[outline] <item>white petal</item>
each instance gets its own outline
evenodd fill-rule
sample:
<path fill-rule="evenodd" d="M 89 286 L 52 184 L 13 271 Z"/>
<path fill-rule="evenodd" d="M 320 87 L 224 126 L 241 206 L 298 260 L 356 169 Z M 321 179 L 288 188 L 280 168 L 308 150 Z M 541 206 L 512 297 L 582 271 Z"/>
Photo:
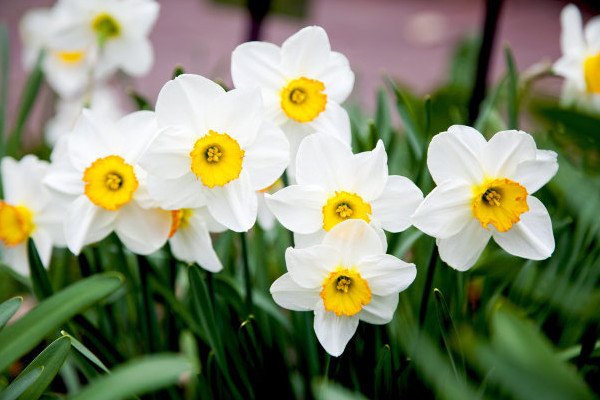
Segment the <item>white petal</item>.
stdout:
<path fill-rule="evenodd" d="M 45 161 L 39 160 L 35 155 L 26 155 L 18 162 L 10 157 L 4 157 L 1 162 L 2 181 L 4 192 L 4 199 L 9 203 L 15 205 L 25 205 L 31 212 L 36 212 L 46 206 L 50 200 L 50 194 L 45 186 L 42 185 L 42 180 L 49 169 L 49 163 Z"/>
<path fill-rule="evenodd" d="M 286 265 L 289 273 L 294 281 L 302 287 L 315 289 L 321 288 L 324 282 L 331 273 L 338 267 L 341 257 L 340 251 L 334 247 L 327 245 L 316 245 L 306 248 L 300 249 L 288 248 L 285 253 Z"/>
<path fill-rule="evenodd" d="M 315 310 L 314 329 L 320 343 L 329 354 L 336 357 L 340 356 L 343 352 L 347 344 L 354 334 L 359 323 L 359 319 L 357 315 L 348 317 L 343 315 L 339 317 L 332 311 L 325 311 L 324 306 L 319 302 L 319 307 Z"/>
<path fill-rule="evenodd" d="M 210 213 L 207 207 L 193 208 L 193 218 L 201 218 L 208 227 L 209 232 L 219 233 L 227 231 L 227 228 L 214 219 Z"/>
<path fill-rule="evenodd" d="M 119 238 L 128 249 L 137 254 L 147 255 L 156 251 L 162 247 L 167 241 L 171 225 L 171 212 L 160 209 L 143 209 L 134 202 L 129 202 L 120 208 L 118 217 L 116 223 L 115 230 Z"/>
<path fill-rule="evenodd" d="M 262 99 L 260 93 L 257 89 L 244 89 L 233 89 L 216 97 L 211 104 L 208 110 L 205 118 L 207 128 L 221 134 L 227 134 L 237 141 L 241 148 L 244 149 L 254 141 L 262 121 L 263 110 Z"/>
<path fill-rule="evenodd" d="M 415 265 L 407 263 L 389 254 L 380 254 L 364 258 L 357 266 L 357 269 L 363 279 L 367 281 L 372 293 L 381 296 L 385 296 L 403 291 L 414 281 L 417 271 Z"/>
<path fill-rule="evenodd" d="M 109 57 L 114 60 L 114 64 L 119 66 L 126 74 L 134 76 L 141 76 L 147 74 L 150 70 L 154 62 L 154 54 L 151 42 L 147 38 L 132 39 L 127 39 L 107 42 L 105 50 L 105 57 Z"/>
<path fill-rule="evenodd" d="M 96 159 L 115 154 L 115 150 L 123 148 L 124 139 L 118 130 L 115 123 L 106 117 L 87 109 L 83 109 L 81 114 L 68 141 L 68 153 L 72 163 L 76 169 L 83 171 L 91 165 Z"/>
<path fill-rule="evenodd" d="M 280 91 L 285 85 L 285 78 L 279 69 L 281 61 L 280 53 L 281 51 L 279 47 L 271 43 L 261 42 L 248 42 L 240 45 L 232 52 L 231 67 L 231 74 L 234 85 L 237 88 L 258 86 L 265 91 Z"/>
<path fill-rule="evenodd" d="M 190 152 L 193 150 L 196 139 L 190 131 L 185 128 L 179 127 L 170 127 L 160 131 L 143 154 L 138 161 L 140 166 L 153 175 L 171 179 L 178 178 L 191 171 L 191 160 Z"/>
<path fill-rule="evenodd" d="M 250 229 L 255 223 L 257 212 L 257 195 L 255 191 L 251 186 L 249 177 L 242 171 L 239 178 L 226 184 L 224 187 L 216 186 L 206 191 L 207 199 L 207 206 L 210 213 L 217 221 L 233 231 L 240 232 L 244 232 Z"/>
<path fill-rule="evenodd" d="M 206 133 L 206 126 L 205 122 L 206 112 L 216 97 L 224 93 L 224 89 L 217 84 L 199 75 L 183 74 L 168 82 L 164 85 L 159 94 L 156 105 L 156 110 L 159 127 L 172 126 L 182 126 L 195 133 L 200 137 Z"/>
<path fill-rule="evenodd" d="M 390 232 L 400 232 L 408 228 L 411 224 L 410 218 L 420 204 L 423 200 L 423 195 L 420 189 L 409 179 L 402 176 L 393 175 L 388 177 L 386 187 L 379 197 L 371 202 L 373 219 L 379 222 L 382 228 Z"/>
<path fill-rule="evenodd" d="M 547 150 L 537 150 L 535 160 L 525 161 L 519 164 L 514 175 L 515 180 L 521 185 L 524 186 L 529 194 L 535 193 L 540 188 L 546 184 L 556 173 L 558 169 L 557 155 L 555 152 Z"/>
<path fill-rule="evenodd" d="M 243 163 L 243 167 L 250 177 L 252 187 L 256 190 L 260 190 L 270 186 L 282 175 L 289 162 L 289 144 L 283 132 L 275 125 L 269 122 L 265 121 L 262 125 L 252 144 L 246 148 Z"/>
<path fill-rule="evenodd" d="M 484 173 L 480 161 L 480 156 L 486 144 L 485 138 L 476 130 L 468 126 L 456 125 L 449 127 L 447 132 L 443 132 L 434 136 L 429 145 L 427 158 L 427 162 L 430 173 L 435 183 L 439 185 L 446 180 L 461 179 L 472 184 L 480 184 L 484 177 Z"/>
<path fill-rule="evenodd" d="M 174 210 L 182 208 L 195 208 L 203 206 L 207 204 L 207 188 L 202 183 L 193 173 L 187 173 L 181 177 L 173 179 L 165 179 L 149 175 L 147 178 L 147 188 L 150 196 L 156 200 L 161 207 L 167 210 Z"/>
<path fill-rule="evenodd" d="M 360 219 L 349 219 L 334 226 L 324 237 L 323 244 L 336 248 L 341 253 L 342 257 L 341 264 L 345 267 L 351 267 L 357 265 L 364 259 L 370 256 L 377 255 L 385 253 L 386 249 L 376 229 Z"/>
<path fill-rule="evenodd" d="M 321 188 L 311 185 L 304 186 L 298 185 L 292 185 L 277 191 L 274 195 L 265 194 L 265 199 L 268 207 L 282 225 L 287 229 L 297 233 L 306 234 L 312 233 L 322 228 L 323 224 L 323 207 L 326 203 L 327 197 L 325 193 Z"/>
<path fill-rule="evenodd" d="M 293 237 L 294 246 L 296 249 L 300 249 L 321 244 L 325 236 L 326 232 L 324 229 L 320 229 L 315 232 L 310 234 L 299 234 L 294 232 Z"/>
<path fill-rule="evenodd" d="M 159 14 L 160 6 L 156 1 L 138 1 L 136 2 L 130 2 L 130 9 L 128 13 L 130 15 L 123 15 L 124 20 L 126 17 L 126 23 L 128 30 L 128 34 L 138 37 L 147 37 L 149 34 L 157 19 Z"/>
<path fill-rule="evenodd" d="M 57 159 L 53 160 L 48 172 L 44 178 L 43 183 L 49 188 L 59 193 L 72 196 L 83 194 L 85 185 L 83 181 L 83 172 L 74 168 L 67 154 L 64 154 Z"/>
<path fill-rule="evenodd" d="M 345 187 L 346 190 L 352 193 L 360 193 L 365 201 L 370 202 L 380 196 L 387 184 L 388 176 L 387 155 L 382 141 L 379 140 L 374 150 L 355 154 L 352 158 L 352 162 L 348 169 L 351 170 L 353 180 L 351 186 Z"/>
<path fill-rule="evenodd" d="M 24 276 L 30 276 L 30 270 L 28 258 L 27 247 L 27 242 L 23 242 L 14 247 L 5 247 L 1 250 L 3 251 L 4 263 L 10 267 L 15 271 L 20 274 Z"/>
<path fill-rule="evenodd" d="M 136 164 L 142 154 L 146 151 L 158 133 L 158 127 L 156 120 L 155 113 L 150 111 L 137 111 L 127 115 L 117 121 L 117 126 L 120 133 L 124 139 L 124 153 L 125 157 L 128 162 Z"/>
<path fill-rule="evenodd" d="M 257 221 L 260 226 L 263 230 L 268 230 L 272 229 L 275 225 L 275 217 L 268 207 L 266 203 L 265 198 L 263 193 L 258 193 L 257 202 L 258 200 L 257 207 Z"/>
<path fill-rule="evenodd" d="M 69 207 L 65 219 L 65 236 L 69 250 L 76 255 L 79 254 L 83 246 L 101 240 L 113 231 L 114 221 L 117 215 L 116 212 L 106 210 L 93 204 L 85 195 L 80 195 Z"/>
<path fill-rule="evenodd" d="M 315 132 L 315 134 L 327 134 L 335 137 L 350 146 L 351 142 L 351 129 L 350 120 L 347 111 L 337 103 L 332 101 L 328 101 L 325 110 L 319 114 L 319 116 L 312 121 L 308 123 Z"/>
<path fill-rule="evenodd" d="M 492 228 L 493 235 L 494 239 L 498 245 L 511 254 L 521 257 L 534 260 L 541 260 L 550 257 L 554 251 L 555 245 L 550 217 L 544 205 L 536 198 L 528 195 L 527 200 L 530 209 L 528 212 L 521 214 L 519 222 L 506 232 L 498 232 Z"/>
<path fill-rule="evenodd" d="M 350 148 L 343 142 L 329 135 L 310 135 L 303 140 L 300 144 L 296 160 L 296 179 L 299 185 L 317 185 L 323 188 L 324 190 L 333 195 L 335 190 L 340 190 L 340 188 L 352 186 L 352 174 L 355 171 L 350 171 L 351 162 L 353 155 Z"/>
<path fill-rule="evenodd" d="M 202 215 L 195 212 L 197 210 L 192 210 L 193 214 L 188 220 L 187 225 L 179 229 L 169 241 L 172 252 L 175 257 L 186 262 L 191 263 L 195 262 L 203 268 L 212 272 L 219 272 L 223 267 L 213 247 L 208 227 Z"/>
<path fill-rule="evenodd" d="M 491 236 L 491 232 L 481 226 L 481 224 L 477 219 L 473 218 L 462 230 L 453 236 L 445 239 L 438 239 L 437 242 L 441 259 L 447 263 L 451 267 L 460 271 L 465 271 L 473 266 L 483 251 Z"/>
<path fill-rule="evenodd" d="M 37 251 L 44 267 L 47 268 L 49 267 L 51 259 L 53 246 L 52 238 L 49 233 L 42 229 L 37 228 L 33 231 L 31 236 L 34 241 Z"/>
<path fill-rule="evenodd" d="M 351 93 L 354 85 L 355 76 L 350 67 L 348 60 L 343 54 L 336 52 L 330 52 L 328 60 L 324 70 L 320 72 L 316 78 L 325 84 L 325 92 L 328 97 L 328 103 L 332 100 L 338 103 L 343 103 Z"/>
<path fill-rule="evenodd" d="M 584 31 L 587 44 L 589 48 L 593 54 L 597 54 L 598 51 L 600 51 L 600 19 L 597 15 L 588 21 L 585 27 L 585 31 Z"/>
<path fill-rule="evenodd" d="M 577 7 L 573 4 L 569 4 L 563 8 L 560 18 L 561 24 L 561 35 L 560 39 L 562 54 L 578 54 L 585 48 L 585 44 L 583 34 L 581 15 Z"/>
<path fill-rule="evenodd" d="M 411 219 L 414 226 L 431 236 L 438 238 L 447 238 L 457 233 L 473 218 L 472 201 L 473 193 L 470 185 L 460 181 L 446 181 L 435 188 L 426 197 L 423 201 L 417 208 Z"/>
<path fill-rule="evenodd" d="M 486 172 L 493 177 L 505 177 L 512 180 L 519 164 L 525 161 L 535 160 L 536 156 L 536 147 L 534 139 L 528 133 L 521 131 L 512 130 L 497 132 L 489 141 L 484 149 L 482 157 L 482 163 Z"/>
<path fill-rule="evenodd" d="M 301 287 L 292 279 L 289 273 L 286 273 L 279 278 L 271 285 L 270 290 L 274 300 L 278 305 L 284 308 L 295 311 L 309 311 L 314 310 L 317 304 L 322 301 L 318 291 Z"/>
<path fill-rule="evenodd" d="M 399 295 L 395 293 L 387 296 L 372 295 L 372 299 L 370 303 L 363 307 L 359 314 L 357 314 L 360 320 L 372 324 L 387 324 L 392 320 L 399 301 Z"/>
<path fill-rule="evenodd" d="M 310 26 L 302 29 L 290 37 L 282 44 L 281 51 L 281 61 L 282 69 L 288 77 L 294 78 L 304 76 L 308 78 L 312 78 L 319 75 L 323 69 L 325 60 L 328 60 L 331 50 L 328 37 L 323 28 L 316 26 Z"/>

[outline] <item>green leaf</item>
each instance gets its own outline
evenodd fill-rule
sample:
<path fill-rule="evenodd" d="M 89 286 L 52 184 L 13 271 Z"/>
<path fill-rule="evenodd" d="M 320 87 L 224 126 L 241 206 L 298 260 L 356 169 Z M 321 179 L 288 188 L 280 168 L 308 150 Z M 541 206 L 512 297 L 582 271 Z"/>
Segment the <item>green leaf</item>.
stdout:
<path fill-rule="evenodd" d="M 5 146 L 6 118 L 8 107 L 8 90 L 9 56 L 10 52 L 9 45 L 7 24 L 3 23 L 0 26 L 0 107 L 0 159 L 5 156 Z M 0 195 L 3 199 L 1 176 L 0 178 Z"/>
<path fill-rule="evenodd" d="M 8 321 L 16 312 L 20 306 L 22 302 L 23 298 L 21 297 L 14 297 L 0 304 L 0 330 L 5 326 Z"/>
<path fill-rule="evenodd" d="M 74 337 L 69 334 L 65 331 L 61 331 L 62 336 L 69 338 L 73 347 L 81 354 L 95 365 L 108 374 L 110 372 L 101 360 L 97 357 L 84 345 L 78 340 Z"/>
<path fill-rule="evenodd" d="M 53 342 L 40 353 L 22 372 L 19 376 L 24 375 L 39 368 L 43 368 L 42 372 L 36 380 L 34 384 L 28 387 L 21 397 L 21 399 L 34 400 L 39 398 L 50 384 L 57 374 L 68 356 L 71 345 L 69 338 L 65 337 L 60 337 Z"/>
<path fill-rule="evenodd" d="M 409 144 L 411 149 L 417 160 L 421 160 L 423 154 L 422 143 L 422 135 L 419 134 L 419 131 L 416 117 L 411 105 L 402 91 L 399 90 L 392 80 L 388 78 L 388 80 L 396 96 L 396 103 L 397 109 L 406 130 Z"/>
<path fill-rule="evenodd" d="M 316 378 L 312 380 L 311 385 L 312 392 L 316 400 L 365 400 L 368 399 L 359 392 L 354 392 L 337 383 L 328 380 L 324 378 Z"/>
<path fill-rule="evenodd" d="M 458 344 L 460 340 L 443 294 L 439 289 L 435 288 L 434 291 L 434 295 L 439 326 L 443 342 L 447 352 L 453 370 L 457 379 L 461 378 L 460 377 L 454 356 L 450 346 L 450 342 L 451 338 L 455 338 Z M 464 369 L 464 360 L 463 360 L 461 373 Z M 450 335 L 448 335 L 448 331 L 450 331 Z"/>
<path fill-rule="evenodd" d="M 191 366 L 186 357 L 172 354 L 157 354 L 128 362 L 114 369 L 112 373 L 98 378 L 94 380 L 80 392 L 67 398 L 71 400 L 117 400 L 154 391 L 177 383 L 183 374 L 191 371 Z"/>
<path fill-rule="evenodd" d="M 42 62 L 45 55 L 45 51 L 40 51 L 34 67 L 30 74 L 23 90 L 21 99 L 14 126 L 10 137 L 8 141 L 7 149 L 8 155 L 16 156 L 18 154 L 21 144 L 22 133 L 35 101 L 37 99 L 39 90 L 43 81 Z"/>
<path fill-rule="evenodd" d="M 391 125 L 391 118 L 387 99 L 385 90 L 379 89 L 377 93 L 377 104 L 375 118 L 375 125 L 379 134 L 379 137 L 383 142 L 386 148 L 389 152 L 391 150 L 389 146 L 392 138 L 393 132 Z"/>
<path fill-rule="evenodd" d="M 31 370 L 26 373 L 21 373 L 4 391 L 0 392 L 0 400 L 15 400 L 33 384 L 44 370 L 44 366 Z"/>
<path fill-rule="evenodd" d="M 174 79 L 178 77 L 180 75 L 184 74 L 185 72 L 182 66 L 181 65 L 177 65 L 174 70 L 172 75 L 172 79 Z"/>
<path fill-rule="evenodd" d="M 139 110 L 152 110 L 152 107 L 149 100 L 138 93 L 137 93 L 134 89 L 130 88 L 126 90 L 127 93 L 131 98 L 134 102 L 138 109 Z"/>
<path fill-rule="evenodd" d="M 28 257 L 31 273 L 31 277 L 35 294 L 38 299 L 42 300 L 52 295 L 54 291 L 53 290 L 46 270 L 43 265 L 38 253 L 33 239 L 30 237 L 28 241 Z"/>
<path fill-rule="evenodd" d="M 375 380 L 376 398 L 385 398 L 390 396 L 390 389 L 392 385 L 392 358 L 390 346 L 386 344 L 380 351 L 377 363 L 375 369 Z"/>
<path fill-rule="evenodd" d="M 519 110 L 518 97 L 518 74 L 510 47 L 506 46 L 505 49 L 505 55 L 507 67 L 507 73 L 508 77 L 507 84 L 507 106 L 509 123 L 508 124 L 508 129 L 518 129 L 518 114 Z"/>
<path fill-rule="evenodd" d="M 26 315 L 0 332 L 0 372 L 4 370 L 20 357 L 38 344 L 46 335 L 50 334 L 75 315 L 112 293 L 122 285 L 123 279 L 121 275 L 116 273 L 105 273 L 84 279 L 60 291 L 43 301 L 35 307 Z"/>
<path fill-rule="evenodd" d="M 492 119 L 496 105 L 498 99 L 506 81 L 506 77 L 504 77 L 498 84 L 494 89 L 490 95 L 485 99 L 480 108 L 480 112 L 474 124 L 474 128 L 480 132 L 483 132 L 490 119 Z"/>

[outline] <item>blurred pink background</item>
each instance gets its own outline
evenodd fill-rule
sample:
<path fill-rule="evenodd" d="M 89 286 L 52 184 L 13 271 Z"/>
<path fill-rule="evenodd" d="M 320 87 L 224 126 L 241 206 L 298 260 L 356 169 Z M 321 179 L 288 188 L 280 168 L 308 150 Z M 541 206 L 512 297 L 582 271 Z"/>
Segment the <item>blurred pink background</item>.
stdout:
<path fill-rule="evenodd" d="M 384 85 L 383 75 L 385 71 L 420 94 L 425 94 L 446 78 L 451 53 L 460 39 L 481 29 L 485 2 L 472 0 L 316 0 L 309 2 L 307 18 L 299 19 L 277 15 L 269 15 L 264 24 L 263 39 L 280 45 L 286 38 L 305 25 L 322 25 L 329 34 L 332 49 L 343 53 L 347 56 L 356 75 L 356 82 L 352 99 L 372 111 L 375 100 L 375 89 Z M 161 87 L 171 76 L 175 66 L 180 63 L 186 71 L 231 83 L 229 68 L 231 51 L 245 39 L 249 20 L 245 9 L 227 5 L 217 4 L 209 0 L 162 0 L 159 18 L 151 36 L 155 52 L 155 64 L 149 75 L 131 81 L 137 91 L 154 102 Z M 559 17 L 561 9 L 568 2 L 549 0 L 505 0 L 500 17 L 498 34 L 491 65 L 491 79 L 496 79 L 504 72 L 503 43 L 512 46 L 518 69 L 523 70 L 542 60 L 555 61 L 560 55 L 559 40 L 560 32 Z M 18 22 L 28 8 L 53 5 L 53 0 L 0 0 L 0 21 L 8 22 L 11 46 L 10 95 L 13 111 L 26 77 L 21 67 Z M 583 8 L 584 22 L 592 15 Z"/>

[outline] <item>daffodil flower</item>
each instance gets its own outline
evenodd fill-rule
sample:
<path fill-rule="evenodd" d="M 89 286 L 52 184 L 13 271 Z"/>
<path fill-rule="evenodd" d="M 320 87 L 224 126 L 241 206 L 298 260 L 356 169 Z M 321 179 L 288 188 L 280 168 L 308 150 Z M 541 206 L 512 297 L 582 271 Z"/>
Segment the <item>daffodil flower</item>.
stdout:
<path fill-rule="evenodd" d="M 230 229 L 240 232 L 249 230 L 257 219 L 257 191 L 270 185 L 281 175 L 288 163 L 289 151 L 288 143 L 282 131 L 274 124 L 264 119 L 260 93 L 255 90 L 235 89 L 227 92 L 219 85 L 199 75 L 184 74 L 169 82 L 160 91 L 156 106 L 156 116 L 160 132 L 140 161 L 141 166 L 148 171 L 148 186 L 150 193 L 164 209 L 171 210 L 207 206 L 210 213 L 218 222 Z"/>
<path fill-rule="evenodd" d="M 350 143 L 350 127 L 348 115 L 340 105 L 349 96 L 354 84 L 354 75 L 345 56 L 340 53 L 332 51 L 327 34 L 322 27 L 312 26 L 303 29 L 284 41 L 281 47 L 265 42 L 249 42 L 239 45 L 232 53 L 231 69 L 232 79 L 236 88 L 259 87 L 262 94 L 267 116 L 281 127 L 290 140 L 291 158 L 293 162 L 299 144 L 304 137 L 317 131 L 334 135 L 346 143 Z"/>
<path fill-rule="evenodd" d="M 154 114 L 146 110 L 130 114 L 114 122 L 85 109 L 71 133 L 59 142 L 52 158 L 52 166 L 43 182 L 63 196 L 68 208 L 64 221 L 66 239 L 69 249 L 75 254 L 79 254 L 83 246 L 100 240 L 114 231 L 127 248 L 137 254 L 150 254 L 166 244 L 171 225 L 171 213 L 157 207 L 146 191 L 145 173 L 136 162 L 147 147 L 157 131 Z"/>
<path fill-rule="evenodd" d="M 286 187 L 272 195 L 265 195 L 267 204 L 283 226 L 295 233 L 295 238 L 305 244 L 314 244 L 320 242 L 325 233 L 341 222 L 351 219 L 360 219 L 391 232 L 400 232 L 411 226 L 410 217 L 423 198 L 422 191 L 411 181 L 404 176 L 388 175 L 387 156 L 382 141 L 378 142 L 374 150 L 355 154 L 342 142 L 331 135 L 310 135 L 301 143 L 296 160 L 296 178 L 297 184 Z"/>
<path fill-rule="evenodd" d="M 497 132 L 488 142 L 477 130 L 467 126 L 456 125 L 434 137 L 429 146 L 427 160 L 429 171 L 437 186 L 425 199 L 412 216 L 412 222 L 416 227 L 429 235 L 436 237 L 441 258 L 452 267 L 462 271 L 474 265 L 491 237 L 507 252 L 517 256 L 535 260 L 545 259 L 551 255 L 554 249 L 554 240 L 550 217 L 545 207 L 533 194 L 554 176 L 558 168 L 555 152 L 537 149 L 532 135 L 516 130 Z"/>
<path fill-rule="evenodd" d="M 219 272 L 223 267 L 217 255 L 212 246 L 210 232 L 222 232 L 227 229 L 220 224 L 211 216 L 206 207 L 199 207 L 201 208 L 172 210 L 172 219 L 171 230 L 169 234 L 169 242 L 171 250 L 175 258 L 190 263 L 196 263 L 206 270 L 213 272 Z"/>
<path fill-rule="evenodd" d="M 375 230 L 362 220 L 348 220 L 332 228 L 325 236 L 320 244 L 301 249 L 287 248 L 285 255 L 288 272 L 279 278 L 272 284 L 270 291 L 276 303 L 284 308 L 296 311 L 314 311 L 314 329 L 320 343 L 329 354 L 339 357 L 355 332 L 360 320 L 373 324 L 385 324 L 392 320 L 399 299 L 398 294 L 409 286 L 416 278 L 416 267 L 386 253 L 386 244 Z"/>
<path fill-rule="evenodd" d="M 54 246 L 64 247 L 65 241 L 62 226 L 62 218 L 65 211 L 47 188 L 42 184 L 42 180 L 46 174 L 49 166 L 48 162 L 39 160 L 33 155 L 27 155 L 18 162 L 9 157 L 2 158 L 1 166 L 3 189 L 5 198 L 0 201 L 0 242 L 2 246 L 2 262 L 24 276 L 29 276 L 29 266 L 27 252 L 27 242 L 29 238 L 33 239 L 42 262 L 45 267 L 49 266 L 52 250 Z"/>
<path fill-rule="evenodd" d="M 575 5 L 569 4 L 561 12 L 561 47 L 563 55 L 554 65 L 553 69 L 555 73 L 565 78 L 563 89 L 562 100 L 565 105 L 578 105 L 585 109 L 600 111 L 600 17 L 596 17 L 590 20 L 583 30 L 581 14 Z"/>

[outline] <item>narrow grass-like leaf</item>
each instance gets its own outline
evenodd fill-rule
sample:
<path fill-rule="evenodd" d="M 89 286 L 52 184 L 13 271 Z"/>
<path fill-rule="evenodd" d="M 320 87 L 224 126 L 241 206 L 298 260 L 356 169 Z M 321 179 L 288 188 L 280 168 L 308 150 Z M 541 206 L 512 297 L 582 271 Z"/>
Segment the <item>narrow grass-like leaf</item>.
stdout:
<path fill-rule="evenodd" d="M 21 145 L 22 133 L 32 109 L 36 99 L 37 99 L 39 90 L 43 81 L 42 61 L 46 53 L 42 50 L 39 54 L 34 67 L 29 75 L 22 94 L 14 126 L 8 141 L 7 150 L 8 155 L 17 156 Z"/>
<path fill-rule="evenodd" d="M 508 125 L 508 129 L 518 129 L 518 111 L 519 107 L 518 100 L 518 74 L 510 47 L 506 46 L 505 49 L 505 54 L 507 69 L 507 103 Z"/>
<path fill-rule="evenodd" d="M 33 384 L 22 394 L 21 399 L 34 400 L 39 398 L 50 384 L 57 374 L 68 356 L 71 345 L 69 337 L 60 337 L 54 341 L 39 354 L 23 371 L 21 375 L 26 374 L 39 368 L 43 368 L 42 372 Z"/>
<path fill-rule="evenodd" d="M 22 372 L 10 385 L 0 392 L 0 400 L 15 400 L 29 388 L 38 378 L 45 368 L 42 366 L 31 370 L 26 373 Z"/>
<path fill-rule="evenodd" d="M 35 244 L 32 238 L 29 238 L 28 243 L 28 257 L 34 292 L 38 300 L 42 300 L 52 295 L 54 292 L 47 272 L 43 265 Z"/>
<path fill-rule="evenodd" d="M 6 130 L 6 119 L 8 107 L 8 91 L 9 55 L 9 45 L 7 24 L 3 23 L 0 26 L 0 159 L 5 156 Z M 1 176 L 0 178 L 0 195 L 3 199 Z"/>
<path fill-rule="evenodd" d="M 383 142 L 387 150 L 390 151 L 392 150 L 389 146 L 393 132 L 391 125 L 391 118 L 387 99 L 385 90 L 379 89 L 377 93 L 377 103 L 375 117 L 375 125 L 379 134 L 379 137 Z"/>
<path fill-rule="evenodd" d="M 485 99 L 481 106 L 480 112 L 473 126 L 477 130 L 481 132 L 483 131 L 492 115 L 497 101 L 506 81 L 506 77 L 504 77 L 498 84 L 494 89 L 490 95 Z"/>
<path fill-rule="evenodd" d="M 123 279 L 120 274 L 112 273 L 106 273 L 87 278 L 71 285 L 43 301 L 35 307 L 27 314 L 13 324 L 9 325 L 0 332 L 0 372 L 4 370 L 20 357 L 35 346 L 47 335 L 55 330 L 75 315 L 112 293 L 121 286 Z"/>
<path fill-rule="evenodd" d="M 386 344 L 380 351 L 377 363 L 375 369 L 375 386 L 376 398 L 389 398 L 392 381 L 392 359 L 390 346 Z"/>
<path fill-rule="evenodd" d="M 186 73 L 181 65 L 177 65 L 174 70 L 172 75 L 172 79 L 174 79 L 178 77 L 180 75 Z"/>
<path fill-rule="evenodd" d="M 0 304 L 0 330 L 5 326 L 8 321 L 17 311 L 23 301 L 23 297 L 14 297 Z"/>
<path fill-rule="evenodd" d="M 461 370 L 459 372 L 457 364 L 450 346 L 450 342 L 451 338 L 455 338 L 457 341 L 460 340 L 446 302 L 443 295 L 439 289 L 435 288 L 434 291 L 434 295 L 439 326 L 443 341 L 453 370 L 457 379 L 460 379 L 461 374 L 464 369 L 464 358 L 460 365 Z M 448 335 L 449 331 L 451 335 Z"/>
<path fill-rule="evenodd" d="M 105 372 L 110 373 L 108 369 L 101 360 L 97 357 L 84 345 L 78 340 L 74 337 L 69 334 L 65 331 L 61 331 L 61 333 L 64 337 L 68 337 L 71 341 L 71 345 L 81 354 L 99 368 Z"/>
<path fill-rule="evenodd" d="M 186 357 L 172 354 L 158 354 L 139 359 L 133 360 L 114 369 L 111 374 L 100 377 L 93 381 L 80 392 L 67 398 L 71 400 L 117 400 L 154 391 L 177 383 L 183 374 L 191 372 L 191 366 Z"/>
<path fill-rule="evenodd" d="M 127 90 L 127 94 L 128 94 L 135 104 L 138 110 L 152 110 L 152 107 L 149 100 L 141 95 L 131 88 Z"/>
<path fill-rule="evenodd" d="M 423 156 L 422 143 L 422 136 L 419 132 L 416 116 L 411 106 L 403 92 L 398 88 L 392 80 L 388 76 L 388 81 L 396 96 L 396 103 L 397 109 L 406 130 L 409 144 L 411 149 L 417 160 L 421 160 Z"/>

